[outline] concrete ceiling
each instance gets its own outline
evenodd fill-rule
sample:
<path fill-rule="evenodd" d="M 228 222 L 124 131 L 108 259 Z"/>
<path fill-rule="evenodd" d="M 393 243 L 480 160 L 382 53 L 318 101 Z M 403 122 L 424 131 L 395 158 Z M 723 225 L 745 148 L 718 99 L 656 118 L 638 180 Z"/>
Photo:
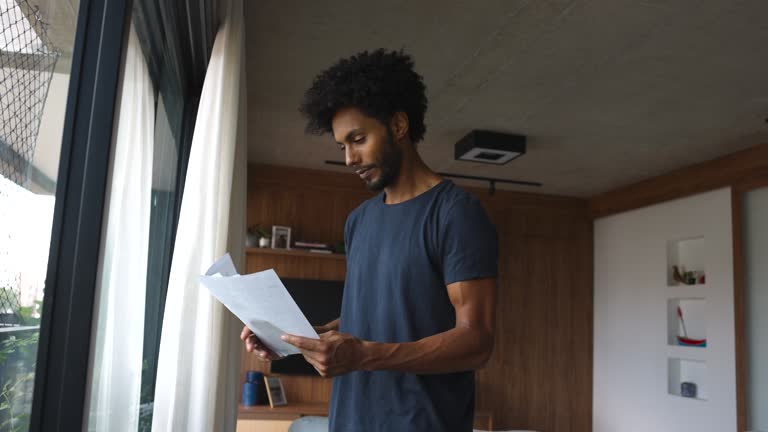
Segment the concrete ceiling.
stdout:
<path fill-rule="evenodd" d="M 543 188 L 497 186 L 506 189 L 586 197 L 768 141 L 768 54 L 768 1 L 591 0 L 485 1 L 333 1 L 247 0 L 246 5 L 247 76 L 249 112 L 249 160 L 253 162 L 344 171 L 324 164 L 327 159 L 343 160 L 331 137 L 311 137 L 303 135 L 304 123 L 296 107 L 315 74 L 340 58 L 367 48 L 403 48 L 411 54 L 428 87 L 427 135 L 419 150 L 427 163 L 436 171 L 543 182 Z M 498 166 L 453 161 L 453 144 L 468 131 L 475 128 L 524 134 L 529 137 L 528 154 L 506 165 Z M 477 182 L 457 182 L 468 185 L 483 185 Z"/>

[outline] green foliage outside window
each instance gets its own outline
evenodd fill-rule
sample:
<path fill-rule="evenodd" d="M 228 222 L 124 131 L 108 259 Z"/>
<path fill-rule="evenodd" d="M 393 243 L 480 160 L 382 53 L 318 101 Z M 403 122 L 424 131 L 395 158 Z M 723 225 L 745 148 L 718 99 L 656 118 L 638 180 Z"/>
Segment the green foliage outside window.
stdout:
<path fill-rule="evenodd" d="M 0 375 L 2 382 L 0 389 L 0 431 L 23 432 L 28 430 L 30 417 L 33 385 L 39 334 L 39 328 L 14 332 L 6 332 L 0 336 Z M 20 307 L 21 326 L 39 327 L 39 312 L 41 305 L 38 301 L 33 307 Z"/>

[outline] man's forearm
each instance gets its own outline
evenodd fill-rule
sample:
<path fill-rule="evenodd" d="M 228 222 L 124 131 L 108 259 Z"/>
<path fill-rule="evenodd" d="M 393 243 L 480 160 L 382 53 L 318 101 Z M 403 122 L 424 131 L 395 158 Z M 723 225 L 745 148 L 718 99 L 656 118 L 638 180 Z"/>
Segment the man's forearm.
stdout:
<path fill-rule="evenodd" d="M 321 333 L 319 339 L 306 338 L 294 335 L 283 335 L 283 340 L 299 348 L 307 361 L 315 367 L 322 376 L 336 376 L 357 370 L 389 370 L 420 374 L 437 374 L 473 370 L 484 366 L 493 351 L 495 315 L 496 281 L 494 277 L 455 282 L 447 285 L 448 293 L 456 314 L 456 328 L 414 342 L 402 343 L 379 343 L 361 340 L 351 334 L 329 331 Z M 338 327 L 339 321 L 328 323 Z"/>
<path fill-rule="evenodd" d="M 485 329 L 466 327 L 458 327 L 448 331 L 425 338 L 415 342 L 405 343 L 389 343 L 363 342 L 360 369 L 367 370 L 390 370 L 421 374 L 430 374 L 447 373 L 477 369 L 483 367 L 489 358 L 493 348 L 493 334 Z"/>

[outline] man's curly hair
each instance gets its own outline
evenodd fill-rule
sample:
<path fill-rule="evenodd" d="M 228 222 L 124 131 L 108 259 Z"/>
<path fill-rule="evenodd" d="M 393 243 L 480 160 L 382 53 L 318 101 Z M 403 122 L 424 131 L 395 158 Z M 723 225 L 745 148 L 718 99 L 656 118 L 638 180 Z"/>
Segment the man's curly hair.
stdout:
<path fill-rule="evenodd" d="M 315 78 L 312 85 L 305 93 L 304 98 L 299 110 L 307 118 L 306 133 L 320 135 L 332 132 L 332 118 L 338 110 L 347 107 L 356 107 L 369 116 L 375 118 L 387 125 L 396 112 L 403 112 L 407 114 L 409 122 L 409 134 L 413 145 L 423 139 L 426 130 L 424 118 L 427 107 L 426 89 L 422 76 L 415 72 L 412 58 L 402 51 L 388 51 L 384 49 L 378 49 L 372 52 L 365 51 L 340 60 Z"/>

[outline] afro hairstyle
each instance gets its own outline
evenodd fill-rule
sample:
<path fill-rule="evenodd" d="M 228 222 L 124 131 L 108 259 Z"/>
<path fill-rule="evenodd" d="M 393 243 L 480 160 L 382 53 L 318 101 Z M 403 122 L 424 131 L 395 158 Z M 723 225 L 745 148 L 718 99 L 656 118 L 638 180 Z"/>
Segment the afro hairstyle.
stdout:
<path fill-rule="evenodd" d="M 413 145 L 423 139 L 426 130 L 424 118 L 427 107 L 426 89 L 422 76 L 415 72 L 412 58 L 402 51 L 389 51 L 381 48 L 371 52 L 364 51 L 348 58 L 344 58 L 316 76 L 310 88 L 306 91 L 299 111 L 307 118 L 306 133 L 317 135 L 332 133 L 332 120 L 337 111 L 346 107 L 354 107 L 387 125 L 396 112 L 405 112 L 409 121 L 409 135 Z"/>

